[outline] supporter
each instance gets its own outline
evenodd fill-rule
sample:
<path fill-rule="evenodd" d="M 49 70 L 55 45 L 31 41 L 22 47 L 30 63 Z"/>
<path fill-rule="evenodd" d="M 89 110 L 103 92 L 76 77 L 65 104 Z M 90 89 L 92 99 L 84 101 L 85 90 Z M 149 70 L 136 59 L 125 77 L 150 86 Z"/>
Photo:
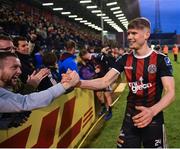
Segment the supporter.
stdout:
<path fill-rule="evenodd" d="M 88 50 L 90 53 L 95 53 L 95 47 L 89 47 Z"/>
<path fill-rule="evenodd" d="M 81 80 L 78 85 L 82 88 L 86 88 L 96 90 L 104 88 L 108 86 L 114 82 L 117 78 L 120 73 L 124 71 L 126 76 L 129 88 L 129 94 L 127 98 L 127 105 L 123 123 L 121 128 L 119 137 L 117 141 L 117 147 L 128 148 L 141 148 L 141 144 L 146 148 L 162 148 L 166 147 L 167 143 L 164 138 L 165 136 L 164 120 L 162 111 L 172 103 L 174 99 L 175 92 L 174 79 L 172 75 L 172 66 L 170 61 L 168 57 L 160 53 L 149 48 L 148 43 L 148 39 L 150 36 L 150 22 L 145 18 L 137 18 L 129 22 L 128 27 L 127 34 L 127 38 L 129 42 L 129 47 L 132 52 L 124 54 L 120 60 L 115 63 L 111 70 L 107 72 L 105 76 L 97 79 L 89 80 Z M 70 72 L 63 75 L 62 82 L 67 82 L 73 78 L 67 75 L 71 74 Z M 164 88 L 164 95 L 163 93 Z"/>
<path fill-rule="evenodd" d="M 49 75 L 41 81 L 38 89 L 41 90 L 47 89 L 48 88 L 58 83 L 59 81 L 60 83 L 60 76 L 57 70 L 58 69 L 57 64 L 57 59 L 56 55 L 52 52 L 45 52 L 43 55 L 42 59 L 43 63 L 43 65 L 44 67 L 49 69 L 50 71 Z"/>
<path fill-rule="evenodd" d="M 73 79 L 67 83 L 59 83 L 48 89 L 40 92 L 35 92 L 30 94 L 24 95 L 18 94 L 7 90 L 6 87 L 16 85 L 17 81 L 18 78 L 21 73 L 21 68 L 20 70 L 21 65 L 20 61 L 16 55 L 14 53 L 10 52 L 0 52 L 0 113 L 9 112 L 14 112 L 27 111 L 47 106 L 57 97 L 61 95 L 65 92 L 65 90 L 71 87 L 72 87 L 78 83 L 79 79 L 78 75 L 74 73 L 71 73 L 71 78 Z"/>
<path fill-rule="evenodd" d="M 115 62 L 115 58 L 112 56 L 112 52 L 110 48 L 108 47 L 106 47 L 101 50 L 101 54 L 96 56 L 95 58 L 96 64 L 97 62 L 96 69 L 99 68 L 99 72 L 97 74 L 97 78 L 100 78 L 104 76 L 111 68 Z M 113 84 L 110 84 L 109 86 L 103 89 L 96 92 L 96 94 L 101 103 L 101 112 L 100 110 L 99 115 L 106 113 L 105 117 L 104 118 L 105 120 L 109 120 L 112 116 L 112 110 L 111 106 L 112 102 L 112 89 L 111 85 Z"/>
<path fill-rule="evenodd" d="M 14 46 L 18 48 L 16 48 L 16 53 L 21 62 L 22 67 L 21 68 L 22 74 L 20 76 L 21 81 L 24 83 L 26 83 L 27 79 L 28 79 L 28 75 L 32 74 L 35 69 L 34 65 L 33 64 L 33 59 L 30 55 L 30 53 L 28 43 L 25 37 L 19 36 L 18 36 L 14 38 L 13 41 Z"/>
<path fill-rule="evenodd" d="M 62 54 L 59 61 L 58 62 L 59 72 L 60 76 L 62 73 L 67 73 L 65 72 L 69 69 L 74 70 L 77 72 L 78 72 L 78 68 L 77 65 L 75 52 L 76 48 L 76 43 L 74 41 L 70 40 L 66 42 L 65 48 L 66 52 Z"/>
<path fill-rule="evenodd" d="M 28 44 L 26 38 L 22 37 L 15 37 L 13 43 L 14 41 L 14 45 L 17 47 L 16 52 L 17 55 L 21 62 L 22 67 L 21 68 L 22 74 L 20 76 L 20 80 L 24 83 L 29 83 L 31 82 L 27 82 L 28 76 L 32 74 L 35 69 L 34 64 L 33 66 L 32 58 L 29 52 L 29 49 Z M 39 91 L 44 90 L 50 87 L 51 86 L 50 84 L 46 84 L 42 83 L 36 84 L 34 85 L 32 81 L 31 83 L 32 85 L 39 90 Z M 46 76 L 50 75 L 47 73 L 45 77 L 42 79 L 43 83 L 45 79 L 46 80 L 45 83 L 48 79 L 50 83 L 50 79 Z M 39 64 L 43 62 L 41 62 L 38 64 L 41 65 L 42 68 L 42 64 Z M 41 71 L 41 69 L 37 71 L 35 72 Z M 42 61 L 42 56 L 40 60 Z"/>
<path fill-rule="evenodd" d="M 36 73 L 35 71 L 30 75 L 28 77 L 26 83 L 24 83 L 18 78 L 15 86 L 8 87 L 9 90 L 11 90 L 16 93 L 27 94 L 32 92 L 35 91 L 37 86 L 38 86 L 42 79 L 48 75 L 49 71 L 48 69 L 41 69 L 40 71 Z M 1 113 L 0 118 L 0 129 L 5 129 L 13 127 L 17 127 L 26 121 L 29 116 L 31 112 L 32 111 L 26 111 L 28 112 L 15 113 L 11 113 L 5 114 L 7 113 Z M 14 46 L 12 41 L 10 37 L 4 35 L 0 35 L 0 52 L 13 51 L 17 50 L 16 49 Z"/>
<path fill-rule="evenodd" d="M 62 49 L 62 40 L 61 42 L 62 39 L 58 33 L 57 34 L 54 39 L 54 49 L 57 49 L 58 50 Z"/>
<path fill-rule="evenodd" d="M 11 38 L 3 34 L 0 34 L 0 48 L 1 50 L 0 51 L 4 52 L 9 51 L 13 51 L 13 53 L 16 49 L 16 47 L 14 47 L 13 43 Z"/>
<path fill-rule="evenodd" d="M 29 41 L 29 50 L 31 54 L 33 52 L 36 45 L 35 45 L 37 38 L 37 36 L 34 29 L 30 29 L 30 30 L 26 36 L 27 36 L 27 40 Z"/>
<path fill-rule="evenodd" d="M 120 48 L 119 49 L 118 53 L 119 51 L 118 56 L 116 59 L 117 62 L 120 58 L 121 59 L 125 52 L 125 51 L 122 47 Z"/>
<path fill-rule="evenodd" d="M 113 62 L 114 61 L 115 63 L 115 59 L 112 58 L 112 56 L 108 55 L 108 52 L 109 48 L 105 48 L 101 51 L 103 51 L 103 53 L 95 54 L 91 54 L 86 50 L 82 50 L 80 53 L 81 58 L 85 61 L 87 62 L 86 65 L 81 66 L 79 69 L 79 74 L 81 78 L 88 80 L 94 78 L 98 78 L 104 76 L 104 75 L 109 69 Z M 111 87 L 107 87 L 107 88 L 95 92 L 96 95 L 101 104 L 101 110 L 99 113 L 99 115 L 106 113 L 105 117 L 105 120 L 109 120 L 112 116 L 112 112 L 111 107 L 112 102 L 111 91 L 112 91 Z M 105 95 L 105 99 L 104 97 Z M 85 71 L 87 72 L 84 72 Z"/>
<path fill-rule="evenodd" d="M 42 68 L 43 64 L 43 50 L 44 49 L 40 48 L 38 49 L 37 50 L 37 51 L 34 56 L 34 64 L 36 69 L 38 69 Z"/>
<path fill-rule="evenodd" d="M 120 49 L 119 47 L 119 54 L 120 56 L 124 55 L 125 51 L 125 49 L 121 47 Z"/>
<path fill-rule="evenodd" d="M 79 54 L 80 60 L 79 58 L 78 65 L 78 69 L 80 78 L 86 80 L 92 79 L 97 77 L 96 73 L 95 64 L 92 60 L 91 57 L 92 56 L 86 49 L 82 49 Z"/>
<path fill-rule="evenodd" d="M 119 49 L 117 48 L 112 48 L 112 55 L 116 60 L 119 56 Z"/>

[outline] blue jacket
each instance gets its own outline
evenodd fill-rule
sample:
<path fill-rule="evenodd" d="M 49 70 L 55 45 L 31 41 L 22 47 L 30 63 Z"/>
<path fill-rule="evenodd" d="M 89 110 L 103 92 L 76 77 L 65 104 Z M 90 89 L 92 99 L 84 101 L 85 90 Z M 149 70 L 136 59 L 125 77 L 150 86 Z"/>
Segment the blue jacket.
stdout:
<path fill-rule="evenodd" d="M 59 61 L 58 62 L 59 71 L 60 77 L 62 73 L 67 73 L 65 72 L 69 69 L 68 68 L 72 70 L 75 70 L 78 74 L 78 68 L 77 63 L 75 59 L 76 59 L 76 56 L 69 53 L 66 53 L 62 54 L 62 55 Z"/>
<path fill-rule="evenodd" d="M 42 55 L 38 52 L 39 53 L 35 53 L 34 60 L 35 58 L 36 68 L 36 69 L 40 69 L 41 68 L 43 64 Z"/>

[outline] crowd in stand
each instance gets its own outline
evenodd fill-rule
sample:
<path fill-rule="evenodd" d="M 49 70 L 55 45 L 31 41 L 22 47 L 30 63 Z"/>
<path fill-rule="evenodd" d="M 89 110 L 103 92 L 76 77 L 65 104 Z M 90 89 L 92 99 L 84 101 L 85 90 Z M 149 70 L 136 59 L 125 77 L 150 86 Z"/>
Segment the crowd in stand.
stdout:
<path fill-rule="evenodd" d="M 43 91 L 58 84 L 61 80 L 61 75 L 69 70 L 68 69 L 76 71 L 80 75 L 81 79 L 89 79 L 101 77 L 110 69 L 112 64 L 118 59 L 119 59 L 125 50 L 121 49 L 108 47 L 103 48 L 99 36 L 93 33 L 91 34 L 80 30 L 80 26 L 71 22 L 64 21 L 60 24 L 54 24 L 48 21 L 42 16 L 38 19 L 34 19 L 33 16 L 29 16 L 23 12 L 16 9 L 5 6 L 1 6 L 0 10 L 1 14 L 0 21 L 0 30 L 1 34 L 0 39 L 1 52 L 14 51 L 21 63 L 21 73 L 18 73 L 17 83 L 9 89 L 15 93 L 19 93 L 23 95 L 29 94 L 35 91 Z M 0 129 L 7 129 L 13 127 L 17 127 L 26 121 L 31 112 L 25 108 L 25 112 L 17 113 L 0 113 Z M 102 106 L 99 115 L 104 114 L 107 110 L 106 121 L 112 117 L 111 105 L 112 103 L 111 92 L 111 86 L 103 90 L 95 92 Z M 77 48 L 82 47 L 79 56 L 77 56 Z M 8 41 L 10 48 L 3 48 L 7 41 Z M 67 92 L 71 91 L 71 87 L 65 91 Z M 101 53 L 96 53 L 97 49 L 101 49 L 97 51 Z M 11 45 L 11 41 L 13 41 L 13 45 Z"/>
<path fill-rule="evenodd" d="M 37 20 L 37 17 L 26 14 L 22 11 L 19 11 L 14 8 L 9 8 L 2 6 L 1 5 L 0 12 L 1 12 L 0 23 L 3 30 L 11 35 L 15 35 L 15 36 L 19 35 L 25 37 L 29 40 L 36 43 L 36 46 L 40 47 L 44 49 L 49 50 L 56 49 L 54 50 L 60 51 L 64 49 L 64 43 L 70 39 L 75 41 L 79 47 L 81 46 L 87 45 L 92 46 L 101 47 L 101 39 L 99 34 L 85 32 L 80 29 L 80 26 L 75 23 L 66 21 L 64 20 L 59 23 L 60 24 L 48 21 L 44 16 L 39 16 Z"/>

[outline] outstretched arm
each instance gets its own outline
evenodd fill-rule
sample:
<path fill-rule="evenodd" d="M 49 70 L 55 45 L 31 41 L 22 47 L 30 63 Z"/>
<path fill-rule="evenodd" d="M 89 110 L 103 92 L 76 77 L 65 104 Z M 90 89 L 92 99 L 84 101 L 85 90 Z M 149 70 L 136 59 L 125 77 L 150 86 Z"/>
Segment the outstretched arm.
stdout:
<path fill-rule="evenodd" d="M 105 88 L 112 84 L 118 77 L 119 74 L 116 70 L 112 69 L 110 70 L 109 70 L 105 76 L 101 78 L 90 80 L 81 80 L 79 84 L 80 89 L 81 88 L 85 88 L 95 90 L 97 90 Z"/>
<path fill-rule="evenodd" d="M 68 88 L 73 87 L 79 82 L 79 78 L 78 74 L 74 71 L 73 70 L 69 77 L 73 78 L 67 82 L 59 83 L 51 87 L 46 90 L 39 92 L 35 92 L 30 94 L 24 95 L 19 94 L 11 92 L 7 90 L 0 87 L 0 113 L 17 112 L 23 111 L 27 111 L 43 107 L 47 106 L 57 97 L 63 94 Z"/>

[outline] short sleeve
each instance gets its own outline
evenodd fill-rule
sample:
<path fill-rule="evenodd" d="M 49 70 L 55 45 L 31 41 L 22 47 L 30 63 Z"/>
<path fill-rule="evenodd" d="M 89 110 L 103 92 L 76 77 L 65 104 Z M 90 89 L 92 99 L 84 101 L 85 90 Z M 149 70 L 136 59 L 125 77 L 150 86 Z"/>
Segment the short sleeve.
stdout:
<path fill-rule="evenodd" d="M 124 67 L 126 62 L 127 56 L 128 55 L 123 55 L 121 58 L 116 61 L 115 62 L 112 68 L 116 70 L 120 73 L 124 71 Z"/>
<path fill-rule="evenodd" d="M 170 60 L 169 57 L 165 56 L 161 56 L 163 57 L 160 57 L 159 68 L 160 68 L 159 73 L 160 73 L 160 77 L 169 76 L 173 76 L 173 68 Z"/>

